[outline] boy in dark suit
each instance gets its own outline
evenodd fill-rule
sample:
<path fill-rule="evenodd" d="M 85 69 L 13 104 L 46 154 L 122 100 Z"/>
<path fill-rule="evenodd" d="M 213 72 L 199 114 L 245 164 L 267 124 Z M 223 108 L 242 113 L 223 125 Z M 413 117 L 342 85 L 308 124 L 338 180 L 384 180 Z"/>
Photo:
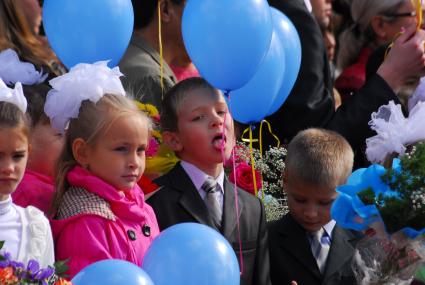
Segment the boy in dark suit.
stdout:
<path fill-rule="evenodd" d="M 239 237 L 241 241 L 243 267 L 240 260 L 241 272 L 241 285 L 259 285 L 270 284 L 269 269 L 269 260 L 264 208 L 260 200 L 256 197 L 237 188 L 237 200 L 235 196 L 234 187 L 226 178 L 223 167 L 223 159 L 229 158 L 235 141 L 233 122 L 223 95 L 201 78 L 190 78 L 177 84 L 165 95 L 162 103 L 161 124 L 164 142 L 172 148 L 181 160 L 170 172 L 154 181 L 162 187 L 146 201 L 154 208 L 161 231 L 177 223 L 190 222 L 196 222 L 213 227 L 227 239 L 234 249 L 239 260 Z M 237 219 L 239 219 L 239 231 L 237 225 Z M 238 201 L 238 207 L 234 204 Z"/>
<path fill-rule="evenodd" d="M 333 285 L 342 284 L 356 284 L 355 278 L 351 268 L 351 259 L 354 253 L 355 245 L 361 236 L 360 233 L 340 228 L 330 216 L 330 210 L 333 202 L 337 196 L 336 187 L 345 183 L 352 170 L 353 160 L 353 152 L 347 141 L 341 136 L 334 132 L 320 129 L 308 129 L 297 134 L 288 146 L 288 151 L 283 178 L 284 189 L 287 194 L 289 213 L 281 219 L 269 225 L 269 242 L 271 279 L 273 284 L 296 284 L 306 284 L 310 285 L 319 284 Z"/>

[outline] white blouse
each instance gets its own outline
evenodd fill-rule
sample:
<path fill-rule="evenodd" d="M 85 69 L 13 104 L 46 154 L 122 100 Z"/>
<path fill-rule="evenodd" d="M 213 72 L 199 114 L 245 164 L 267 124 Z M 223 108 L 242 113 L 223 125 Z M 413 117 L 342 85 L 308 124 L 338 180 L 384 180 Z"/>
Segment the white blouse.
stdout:
<path fill-rule="evenodd" d="M 5 241 L 2 252 L 6 251 L 10 253 L 13 260 L 22 262 L 26 265 L 30 259 L 37 260 L 43 269 L 54 263 L 54 249 L 52 235 L 49 223 L 47 219 L 41 211 L 34 207 L 30 206 L 23 208 L 12 203 L 11 197 L 5 201 L 0 201 L 0 241 Z"/>

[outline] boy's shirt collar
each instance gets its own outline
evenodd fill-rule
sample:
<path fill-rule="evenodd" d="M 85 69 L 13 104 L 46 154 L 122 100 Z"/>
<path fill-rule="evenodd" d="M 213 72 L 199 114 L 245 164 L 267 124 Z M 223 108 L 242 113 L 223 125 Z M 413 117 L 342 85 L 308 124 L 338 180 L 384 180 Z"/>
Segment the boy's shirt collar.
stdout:
<path fill-rule="evenodd" d="M 327 236 L 328 236 L 331 241 L 332 239 L 332 235 L 334 228 L 336 224 L 336 221 L 335 220 L 331 220 L 331 221 L 324 225 L 323 228 L 327 234 Z"/>
<path fill-rule="evenodd" d="M 205 193 L 201 188 L 201 187 L 209 175 L 208 175 L 194 165 L 188 162 L 181 160 L 180 164 L 185 171 L 188 175 L 203 199 L 204 199 L 205 195 Z M 220 186 L 221 193 L 224 194 L 224 170 L 222 170 L 218 176 L 217 178 L 213 178 Z"/>

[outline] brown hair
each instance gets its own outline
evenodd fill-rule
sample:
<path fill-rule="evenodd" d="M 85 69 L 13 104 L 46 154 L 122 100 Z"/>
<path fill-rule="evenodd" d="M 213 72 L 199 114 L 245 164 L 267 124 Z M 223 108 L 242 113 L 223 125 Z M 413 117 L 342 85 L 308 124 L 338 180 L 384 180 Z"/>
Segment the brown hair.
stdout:
<path fill-rule="evenodd" d="M 47 94 L 51 88 L 47 84 L 41 83 L 43 84 L 31 85 L 23 85 L 24 95 L 27 100 L 28 105 L 27 110 L 27 114 L 30 120 L 30 124 L 32 128 L 39 124 L 50 124 L 50 121 L 47 115 L 45 114 L 44 109 L 45 101 L 46 103 Z"/>
<path fill-rule="evenodd" d="M 177 131 L 178 115 L 181 103 L 184 99 L 190 95 L 192 91 L 204 89 L 208 92 L 215 93 L 220 92 L 208 83 L 205 79 L 198 77 L 192 77 L 194 78 L 189 78 L 182 81 L 173 86 L 164 96 L 161 106 L 161 112 L 160 121 L 161 127 L 163 131 Z"/>
<path fill-rule="evenodd" d="M 52 64 L 57 60 L 54 54 L 48 50 L 31 30 L 29 23 L 23 13 L 20 9 L 16 0 L 0 0 L 0 51 L 10 48 L 17 52 L 21 60 L 26 61 L 39 66 L 45 66 L 55 71 L 55 69 Z"/>
<path fill-rule="evenodd" d="M 11 103 L 7 102 L 0 102 L 0 128 L 22 128 L 23 133 L 28 137 L 29 133 L 29 121 L 26 115 L 15 105 Z"/>
<path fill-rule="evenodd" d="M 324 187 L 330 187 L 334 188 L 344 183 L 352 171 L 354 155 L 351 147 L 344 137 L 332 131 L 322 129 L 312 128 L 298 133 L 289 144 L 285 165 L 285 170 L 289 175 L 289 177 L 293 176 L 302 181 L 311 184 Z"/>
<path fill-rule="evenodd" d="M 120 95 L 106 94 L 96 103 L 87 100 L 83 101 L 79 110 L 78 117 L 70 120 L 68 129 L 65 134 L 65 142 L 61 154 L 58 159 L 56 170 L 55 192 L 53 201 L 51 214 L 55 214 L 60 205 L 64 193 L 68 190 L 69 186 L 67 179 L 67 174 L 72 168 L 78 164 L 73 155 L 72 144 L 76 139 L 81 138 L 89 145 L 94 146 L 99 139 L 109 131 L 111 126 L 116 120 L 125 116 L 137 114 L 146 119 L 149 131 L 151 131 L 151 124 L 149 119 L 143 112 L 139 111 L 136 105 L 130 99 Z"/>

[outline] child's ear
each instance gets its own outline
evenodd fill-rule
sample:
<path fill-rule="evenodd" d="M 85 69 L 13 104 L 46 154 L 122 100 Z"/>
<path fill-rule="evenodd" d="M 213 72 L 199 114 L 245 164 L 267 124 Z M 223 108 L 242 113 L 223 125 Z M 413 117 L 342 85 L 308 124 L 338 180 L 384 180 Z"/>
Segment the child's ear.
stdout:
<path fill-rule="evenodd" d="M 175 152 L 181 151 L 183 149 L 183 145 L 182 145 L 179 137 L 175 132 L 165 131 L 164 131 L 162 135 L 163 140 L 166 145 L 167 145 Z"/>
<path fill-rule="evenodd" d="M 160 0 L 161 19 L 161 21 L 166 22 L 170 22 L 172 13 L 173 7 L 169 0 Z M 155 13 L 157 13 L 157 9 L 155 9 Z"/>
<path fill-rule="evenodd" d="M 72 151 L 74 159 L 82 166 L 85 167 L 88 163 L 88 146 L 84 139 L 80 138 L 78 138 L 74 140 L 72 144 Z"/>

